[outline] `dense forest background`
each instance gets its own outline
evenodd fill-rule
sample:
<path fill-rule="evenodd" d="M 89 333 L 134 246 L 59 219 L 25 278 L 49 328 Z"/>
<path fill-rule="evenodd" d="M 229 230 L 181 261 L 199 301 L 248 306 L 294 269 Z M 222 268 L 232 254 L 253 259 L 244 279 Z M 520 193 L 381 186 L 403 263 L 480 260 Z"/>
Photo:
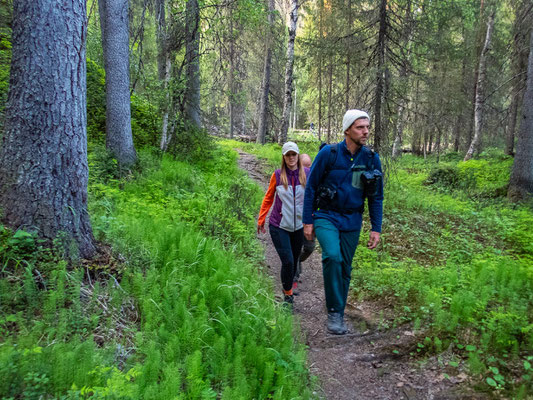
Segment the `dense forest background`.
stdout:
<path fill-rule="evenodd" d="M 0 396 L 4 398 L 195 398 L 316 398 L 319 382 L 307 371 L 306 352 L 290 314 L 280 309 L 262 265 L 262 253 L 253 233 L 262 191 L 237 168 L 235 147 L 257 155 L 270 169 L 280 164 L 280 144 L 291 138 L 314 157 L 320 143 L 342 140 L 341 123 L 346 108 L 367 109 L 372 121 L 370 144 L 384 160 L 387 181 L 383 243 L 377 253 L 358 248 L 351 295 L 359 301 L 379 302 L 384 309 L 380 331 L 407 324 L 415 333 L 415 349 L 392 349 L 415 359 L 436 355 L 448 375 L 469 374 L 468 383 L 486 396 L 525 398 L 533 392 L 533 247 L 531 196 L 533 192 L 533 3 L 525 0 L 452 0 L 307 1 L 89 0 L 62 4 L 48 0 L 0 0 L 0 326 Z"/>

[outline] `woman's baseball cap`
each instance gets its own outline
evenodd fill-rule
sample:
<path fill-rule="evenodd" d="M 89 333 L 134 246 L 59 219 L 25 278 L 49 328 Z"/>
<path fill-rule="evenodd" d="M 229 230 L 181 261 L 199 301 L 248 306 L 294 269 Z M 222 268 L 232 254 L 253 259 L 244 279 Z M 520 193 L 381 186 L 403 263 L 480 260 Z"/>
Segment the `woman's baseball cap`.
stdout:
<path fill-rule="evenodd" d="M 282 148 L 282 154 L 285 155 L 290 151 L 292 151 L 298 154 L 299 154 L 299 149 L 296 143 L 289 141 L 284 144 Z"/>

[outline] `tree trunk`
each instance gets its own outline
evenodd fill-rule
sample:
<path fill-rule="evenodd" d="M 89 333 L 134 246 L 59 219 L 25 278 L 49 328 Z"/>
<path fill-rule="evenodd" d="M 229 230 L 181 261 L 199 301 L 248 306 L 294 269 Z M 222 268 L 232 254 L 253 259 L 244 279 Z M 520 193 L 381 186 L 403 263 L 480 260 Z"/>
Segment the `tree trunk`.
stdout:
<path fill-rule="evenodd" d="M 229 94 L 229 101 L 230 131 L 230 138 L 234 138 L 235 110 L 235 98 L 236 98 L 234 81 L 235 67 L 235 43 L 233 25 L 233 7 L 231 4 L 229 7 L 229 68 L 228 72 L 229 76 L 228 78 Z"/>
<path fill-rule="evenodd" d="M 323 114 L 322 105 L 322 94 L 323 90 L 322 83 L 322 64 L 324 60 L 323 53 L 323 48 L 322 44 L 324 35 L 323 34 L 323 18 L 324 0 L 319 0 L 319 37 L 318 44 L 319 42 L 318 51 L 318 89 L 319 93 L 318 106 L 318 137 L 319 141 L 322 141 L 322 118 Z"/>
<path fill-rule="evenodd" d="M 171 62 L 170 53 L 167 53 L 165 59 L 166 68 L 164 68 L 163 87 L 165 94 L 165 104 L 163 104 L 162 132 L 160 147 L 161 151 L 166 151 L 171 139 L 171 135 L 169 131 L 169 111 L 172 107 L 170 97 L 169 85 L 171 76 Z"/>
<path fill-rule="evenodd" d="M 506 133 L 506 141 L 505 154 L 510 155 L 514 155 L 514 147 L 515 135 L 516 123 L 518 111 L 518 106 L 520 95 L 522 91 L 517 87 L 518 93 L 513 93 L 509 111 L 508 122 Z"/>
<path fill-rule="evenodd" d="M 285 143 L 287 140 L 287 133 L 289 124 L 290 112 L 292 104 L 293 78 L 294 56 L 294 48 L 298 17 L 298 11 L 299 5 L 298 0 L 291 0 L 291 7 L 288 42 L 287 47 L 287 55 L 285 75 L 285 87 L 283 111 L 279 139 L 280 143 Z"/>
<path fill-rule="evenodd" d="M 134 164 L 137 158 L 133 142 L 131 124 L 129 54 L 129 37 L 128 0 L 98 0 L 102 35 L 102 42 L 106 75 L 106 148 L 117 160 L 120 168 L 128 168 Z"/>
<path fill-rule="evenodd" d="M 331 144 L 331 119 L 333 114 L 332 105 L 332 94 L 333 72 L 333 59 L 331 58 L 330 60 L 328 72 L 328 105 L 327 128 L 327 142 Z"/>
<path fill-rule="evenodd" d="M 345 89 L 346 93 L 345 102 L 345 110 L 350 109 L 350 101 L 349 103 L 350 95 L 350 80 L 351 60 L 352 54 L 349 52 L 347 52 L 346 57 L 346 80 Z M 351 0 L 347 0 L 347 12 L 348 34 L 350 39 L 349 42 L 350 44 L 353 27 L 352 9 L 352 5 Z"/>
<path fill-rule="evenodd" d="M 409 49 L 411 40 L 413 25 L 412 27 L 413 21 L 411 7 L 411 1 L 408 0 L 406 6 L 406 11 L 403 31 L 402 35 L 405 40 L 405 58 L 401 67 L 399 75 L 400 86 L 401 90 L 400 97 L 398 101 L 397 112 L 397 119 L 395 127 L 396 133 L 392 151 L 392 158 L 399 158 L 402 154 L 403 131 L 405 120 L 404 113 L 407 102 L 406 96 L 407 96 L 409 77 L 408 66 L 410 55 L 410 51 Z"/>
<path fill-rule="evenodd" d="M 322 90 L 323 92 L 322 85 L 322 57 L 319 58 L 318 73 L 318 89 L 319 93 L 318 106 L 318 138 L 320 142 L 322 139 L 321 135 L 322 129 Z"/>
<path fill-rule="evenodd" d="M 0 150 L 0 208 L 2 212 L 2 223 L 14 229 L 23 229 L 37 232 L 38 236 L 47 239 L 50 244 L 59 234 L 64 235 L 65 249 L 70 257 L 90 258 L 97 253 L 87 209 L 87 191 L 88 175 L 86 121 L 86 1 L 59 2 L 47 0 L 18 0 L 13 3 L 11 77 L 5 116 L 5 132 Z M 77 245 L 78 255 L 72 252 L 73 244 Z"/>
<path fill-rule="evenodd" d="M 516 5 L 515 16 L 515 20 L 513 28 L 514 37 L 513 42 L 513 48 L 511 58 L 512 61 L 511 72 L 513 76 L 513 84 L 511 90 L 511 103 L 509 111 L 509 115 L 506 133 L 506 143 L 505 154 L 509 155 L 513 155 L 514 149 L 515 135 L 517 115 L 522 101 L 525 85 L 525 78 L 524 76 L 527 71 L 527 51 L 523 51 L 527 48 L 527 28 L 533 23 L 531 15 L 531 10 L 526 7 L 527 2 L 520 2 Z"/>
<path fill-rule="evenodd" d="M 392 150 L 392 158 L 395 159 L 402 155 L 402 141 L 403 137 L 404 117 L 404 110 L 405 108 L 401 99 L 397 111 L 398 112 L 396 128 L 396 135 Z"/>
<path fill-rule="evenodd" d="M 524 96 L 522 111 L 522 118 L 519 131 L 515 157 L 511 174 L 508 195 L 509 199 L 513 201 L 526 200 L 530 199 L 533 194 L 533 30 L 530 36 L 530 46 L 526 90 Z"/>
<path fill-rule="evenodd" d="M 484 102 L 485 104 L 484 92 L 486 77 L 486 59 L 490 49 L 490 45 L 495 16 L 494 13 L 490 15 L 487 25 L 487 31 L 485 41 L 482 52 L 480 56 L 478 78 L 476 88 L 474 122 L 474 135 L 472 141 L 464 159 L 466 161 L 472 158 L 474 153 L 478 152 L 481 139 L 481 133 L 483 110 Z"/>
<path fill-rule="evenodd" d="M 200 17 L 198 0 L 188 0 L 186 7 L 186 75 L 187 79 L 184 108 L 185 119 L 194 127 L 199 129 L 202 125 L 200 115 L 200 81 L 199 46 L 200 39 L 199 32 L 199 21 Z"/>
<path fill-rule="evenodd" d="M 295 87 L 294 97 L 293 108 L 293 116 L 292 125 L 292 129 L 296 129 L 297 119 L 297 88 Z"/>
<path fill-rule="evenodd" d="M 270 88 L 271 65 L 272 61 L 272 44 L 273 14 L 275 9 L 274 6 L 274 0 L 268 0 L 268 35 L 266 43 L 265 56 L 263 75 L 263 81 L 261 98 L 260 103 L 259 115 L 258 132 L 256 142 L 260 144 L 264 144 L 266 140 L 267 123 L 269 94 Z"/>
<path fill-rule="evenodd" d="M 161 107 L 162 109 L 162 133 L 161 137 L 160 148 L 162 151 L 166 151 L 170 139 L 168 134 L 169 122 L 170 99 L 169 86 L 171 74 L 171 65 L 170 52 L 168 44 L 168 36 L 166 20 L 166 0 L 157 0 L 155 5 L 156 9 L 156 37 L 158 52 L 157 56 L 158 70 L 158 77 L 161 82 L 163 82 L 163 89 L 165 100 Z"/>
<path fill-rule="evenodd" d="M 382 118 L 382 100 L 384 88 L 385 70 L 385 61 L 387 26 L 387 0 L 381 0 L 380 9 L 380 22 L 377 49 L 378 60 L 376 82 L 374 116 L 374 151 L 380 152 L 385 133 L 383 129 Z"/>

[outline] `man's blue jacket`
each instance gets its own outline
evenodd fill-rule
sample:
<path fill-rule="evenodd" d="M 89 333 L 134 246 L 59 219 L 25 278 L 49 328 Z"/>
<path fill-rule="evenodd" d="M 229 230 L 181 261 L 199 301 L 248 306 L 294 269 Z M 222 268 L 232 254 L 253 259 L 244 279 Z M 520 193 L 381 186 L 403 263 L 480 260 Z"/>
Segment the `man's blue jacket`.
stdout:
<path fill-rule="evenodd" d="M 303 224 L 314 224 L 314 219 L 323 218 L 330 220 L 340 231 L 355 231 L 361 229 L 362 221 L 362 211 L 364 207 L 364 195 L 360 178 L 361 171 L 352 172 L 352 165 L 356 169 L 371 170 L 372 161 L 375 169 L 381 170 L 381 163 L 378 155 L 364 145 L 353 155 L 348 151 L 345 139 L 338 147 L 336 159 L 325 182 L 337 187 L 337 201 L 336 210 L 313 210 L 314 197 L 330 159 L 331 148 L 338 145 L 326 145 L 318 153 L 312 165 L 306 186 L 304 202 L 303 219 Z M 372 231 L 381 232 L 383 208 L 383 185 L 381 184 L 376 195 L 368 198 L 369 213 L 372 226 Z M 342 210 L 346 212 L 337 212 Z M 332 155 L 332 159 L 336 158 Z"/>

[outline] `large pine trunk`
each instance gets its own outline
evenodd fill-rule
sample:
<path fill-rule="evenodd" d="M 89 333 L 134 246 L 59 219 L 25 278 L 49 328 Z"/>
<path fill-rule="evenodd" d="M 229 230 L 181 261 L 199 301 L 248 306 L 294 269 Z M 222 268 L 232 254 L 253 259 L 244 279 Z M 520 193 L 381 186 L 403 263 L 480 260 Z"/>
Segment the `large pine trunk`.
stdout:
<path fill-rule="evenodd" d="M 11 76 L 5 119 L 5 132 L 0 153 L 0 207 L 4 224 L 13 228 L 35 231 L 50 242 L 58 236 L 62 237 L 68 251 L 77 246 L 78 254 L 70 252 L 68 256 L 89 258 L 95 254 L 96 249 L 87 209 L 87 188 L 88 176 L 86 122 L 86 62 L 85 43 L 87 30 L 85 1 L 58 2 L 49 0 L 18 0 L 13 3 Z"/>
<path fill-rule="evenodd" d="M 268 0 L 268 11 L 269 9 L 268 18 L 268 35 L 266 43 L 263 76 L 261 98 L 258 119 L 259 119 L 258 126 L 258 131 L 256 141 L 259 144 L 264 144 L 266 140 L 268 105 L 270 86 L 270 82 L 272 58 L 272 36 L 274 5 L 274 0 Z"/>
<path fill-rule="evenodd" d="M 298 17 L 298 11 L 299 5 L 298 0 L 291 0 L 291 7 L 289 31 L 287 50 L 287 55 L 285 75 L 285 84 L 284 101 L 281 126 L 279 138 L 281 144 L 287 141 L 287 135 L 290 117 L 290 111 L 292 106 L 293 78 L 294 56 L 294 49 L 297 25 Z"/>
<path fill-rule="evenodd" d="M 527 82 L 522 109 L 522 116 L 516 149 L 516 154 L 514 160 L 510 181 L 508 195 L 512 201 L 530 199 L 533 194 L 533 30 L 530 39 L 530 47 L 527 77 Z"/>
<path fill-rule="evenodd" d="M 199 44 L 200 40 L 199 31 L 199 20 L 200 20 L 198 0 L 188 0 L 186 7 L 186 38 L 187 84 L 185 98 L 185 116 L 188 122 L 193 126 L 197 128 L 201 128 L 200 108 L 200 78 L 199 55 Z"/>
<path fill-rule="evenodd" d="M 121 167 L 127 168 L 134 164 L 137 158 L 133 142 L 131 124 L 129 59 L 129 37 L 128 0 L 99 0 L 99 6 L 105 69 L 106 73 L 106 148 L 117 160 Z"/>

